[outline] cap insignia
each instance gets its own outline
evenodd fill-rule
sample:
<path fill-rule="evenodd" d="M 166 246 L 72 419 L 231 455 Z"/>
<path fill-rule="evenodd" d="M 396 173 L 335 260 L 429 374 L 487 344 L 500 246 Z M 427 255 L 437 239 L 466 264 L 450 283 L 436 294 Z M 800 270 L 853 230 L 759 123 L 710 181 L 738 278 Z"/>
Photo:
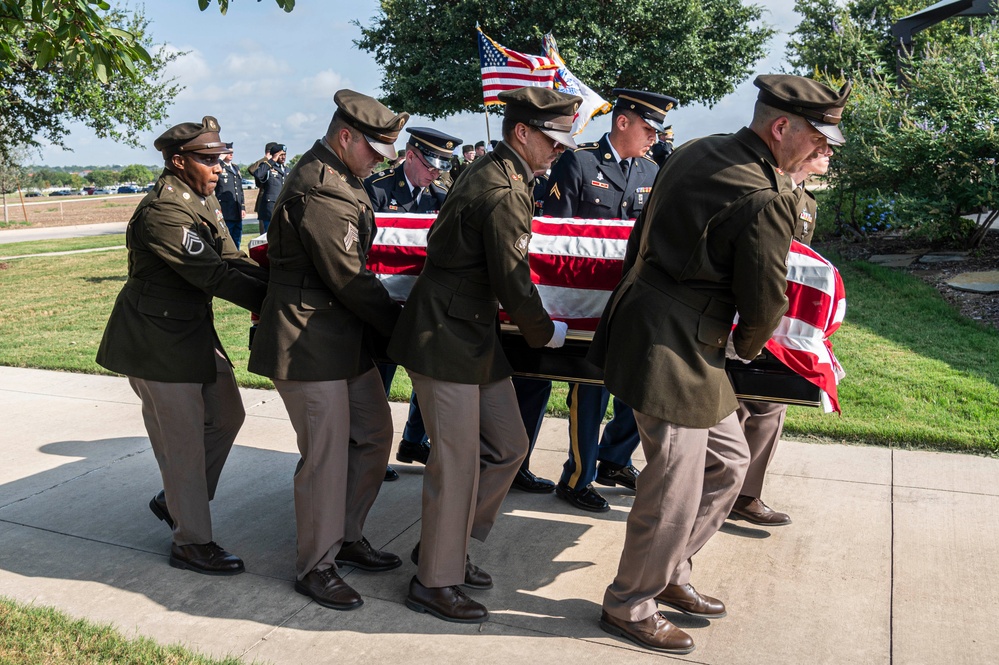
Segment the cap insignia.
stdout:
<path fill-rule="evenodd" d="M 218 127 L 217 123 L 213 120 L 209 119 L 207 126 L 209 130 L 217 131 Z"/>
<path fill-rule="evenodd" d="M 454 145 L 454 143 L 450 141 L 449 141 L 445 144 L 446 146 L 446 148 L 450 150 L 453 149 Z"/>

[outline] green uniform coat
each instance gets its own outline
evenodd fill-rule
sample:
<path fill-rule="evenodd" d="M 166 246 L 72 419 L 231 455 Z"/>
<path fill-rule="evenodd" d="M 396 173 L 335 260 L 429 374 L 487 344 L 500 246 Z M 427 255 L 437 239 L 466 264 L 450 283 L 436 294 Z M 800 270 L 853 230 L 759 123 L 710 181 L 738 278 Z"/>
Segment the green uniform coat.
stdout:
<path fill-rule="evenodd" d="M 128 280 L 116 300 L 97 354 L 97 363 L 112 371 L 143 379 L 162 382 L 213 383 L 216 379 L 215 347 L 222 348 L 213 325 L 212 297 L 217 296 L 253 311 L 259 311 L 266 289 L 266 283 L 244 272 L 260 272 L 254 263 L 236 248 L 228 232 L 216 197 L 212 195 L 204 200 L 179 178 L 165 169 L 152 189 L 138 205 L 127 226 Z"/>
<path fill-rule="evenodd" d="M 276 379 L 307 381 L 330 381 L 351 379 L 374 367 L 370 351 L 372 331 L 385 339 L 391 334 L 401 309 L 365 264 L 376 230 L 374 215 L 363 184 L 323 141 L 318 141 L 294 166 L 276 203 L 268 236 L 268 257 L 272 274 L 248 364 L 249 371 Z"/>
<path fill-rule="evenodd" d="M 500 303 L 532 347 L 541 347 L 551 339 L 555 328 L 531 279 L 527 256 L 534 205 L 530 171 L 524 161 L 503 141 L 494 151 L 475 160 L 452 188 L 429 233 L 427 245 L 427 262 L 412 291 L 388 347 L 389 356 L 396 362 L 423 375 L 443 381 L 483 385 L 511 376 L 512 369 L 501 347 L 497 316 Z"/>
<path fill-rule="evenodd" d="M 605 383 L 610 392 L 641 413 L 676 424 L 696 428 L 710 428 L 736 409 L 738 403 L 724 370 L 726 341 L 737 309 L 740 321 L 732 336 L 739 357 L 754 358 L 772 334 L 786 308 L 786 260 L 798 210 L 798 194 L 789 177 L 777 168 L 773 154 L 755 133 L 745 127 L 736 134 L 708 137 L 687 143 L 676 150 L 660 172 L 649 201 L 630 236 L 625 262 L 626 276 L 613 293 L 596 331 L 589 358 L 605 370 Z"/>

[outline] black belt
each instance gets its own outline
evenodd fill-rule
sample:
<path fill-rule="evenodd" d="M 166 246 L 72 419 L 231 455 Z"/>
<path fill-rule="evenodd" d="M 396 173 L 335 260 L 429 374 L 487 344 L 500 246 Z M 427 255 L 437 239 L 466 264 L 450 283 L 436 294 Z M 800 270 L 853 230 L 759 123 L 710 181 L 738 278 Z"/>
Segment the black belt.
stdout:
<path fill-rule="evenodd" d="M 200 290 L 179 288 L 166 286 L 134 277 L 128 277 L 125 287 L 136 290 L 141 294 L 153 297 L 184 302 L 204 304 L 211 302 L 212 296 Z"/>
<path fill-rule="evenodd" d="M 317 272 L 313 272 L 291 271 L 278 269 L 271 267 L 269 275 L 269 281 L 273 283 L 298 287 L 306 289 L 314 289 L 319 288 L 330 289 Z"/>
<path fill-rule="evenodd" d="M 671 275 L 648 264 L 642 257 L 638 257 L 635 264 L 634 268 L 638 277 L 669 297 L 681 303 L 713 318 L 724 320 L 730 320 L 734 318 L 736 311 L 735 303 L 730 303 L 704 294 L 674 279 Z"/>
<path fill-rule="evenodd" d="M 421 275 L 457 293 L 485 300 L 497 300 L 490 284 L 484 284 L 472 281 L 466 278 L 458 276 L 433 264 L 428 260 L 424 265 Z"/>

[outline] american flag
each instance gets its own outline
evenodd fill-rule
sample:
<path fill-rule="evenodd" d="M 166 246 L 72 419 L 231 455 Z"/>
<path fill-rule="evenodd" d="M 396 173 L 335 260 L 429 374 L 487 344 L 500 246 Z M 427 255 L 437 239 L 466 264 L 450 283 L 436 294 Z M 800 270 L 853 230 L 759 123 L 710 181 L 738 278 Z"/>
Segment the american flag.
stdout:
<path fill-rule="evenodd" d="M 571 335 L 585 337 L 595 329 L 611 293 L 621 279 L 622 263 L 634 220 L 537 217 L 532 221 L 529 257 L 532 279 L 550 316 L 568 323 Z M 842 324 L 846 305 L 844 285 L 837 269 L 814 250 L 793 240 L 788 257 L 788 309 L 766 347 L 777 359 L 822 390 L 822 402 L 826 411 L 839 411 L 837 383 L 845 374 L 833 352 L 829 337 Z M 366 266 L 379 277 L 392 297 L 405 302 L 425 262 L 427 236 L 436 216 L 413 214 L 388 215 L 378 213 L 376 217 L 378 229 Z M 266 265 L 266 234 L 248 243 L 250 257 Z"/>
<path fill-rule="evenodd" d="M 523 54 L 504 47 L 485 35 L 480 28 L 477 28 L 483 93 L 485 105 L 502 104 L 497 95 L 502 91 L 525 87 L 540 87 L 553 88 L 553 81 L 558 65 L 548 57 Z"/>

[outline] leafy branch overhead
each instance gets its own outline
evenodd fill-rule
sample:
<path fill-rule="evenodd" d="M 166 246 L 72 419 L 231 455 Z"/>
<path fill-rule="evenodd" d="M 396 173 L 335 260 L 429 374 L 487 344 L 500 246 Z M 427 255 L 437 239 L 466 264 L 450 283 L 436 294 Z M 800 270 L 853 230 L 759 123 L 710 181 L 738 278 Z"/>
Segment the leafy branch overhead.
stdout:
<path fill-rule="evenodd" d="M 295 0 L 275 0 L 277 5 L 286 12 L 291 12 L 295 6 Z M 227 13 L 230 3 L 235 0 L 216 0 L 222 15 Z M 204 11 L 212 4 L 212 0 L 198 0 L 198 4 L 201 11 Z M 259 3 L 261 0 L 257 0 Z"/>
<path fill-rule="evenodd" d="M 775 31 L 763 22 L 764 11 L 760 6 L 738 0 L 653 0 L 637 3 L 632 0 L 578 0 L 572 3 L 548 3 L 525 0 L 452 0 L 444 3 L 425 0 L 382 0 L 380 11 L 367 26 L 357 23 L 363 36 L 354 44 L 373 55 L 383 70 L 383 101 L 392 108 L 435 118 L 483 108 L 475 27 L 478 22 L 484 32 L 509 48 L 539 55 L 542 35 L 550 30 L 556 36 L 561 54 L 575 75 L 606 97 L 615 86 L 653 90 L 677 97 L 683 105 L 694 101 L 714 105 L 750 75 L 756 63 L 766 54 L 766 44 Z"/>

